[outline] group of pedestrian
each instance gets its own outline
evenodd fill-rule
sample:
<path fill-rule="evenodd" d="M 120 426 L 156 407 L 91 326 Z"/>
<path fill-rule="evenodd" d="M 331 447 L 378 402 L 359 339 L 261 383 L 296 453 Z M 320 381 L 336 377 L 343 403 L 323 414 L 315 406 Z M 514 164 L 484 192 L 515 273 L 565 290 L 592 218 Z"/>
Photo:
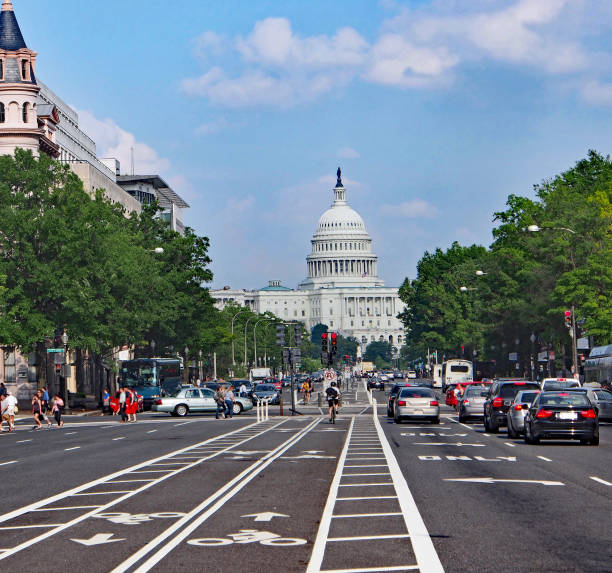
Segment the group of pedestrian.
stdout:
<path fill-rule="evenodd" d="M 18 410 L 17 400 L 7 389 L 4 383 L 0 383 L 0 432 L 3 431 L 2 425 L 5 421 L 9 427 L 8 432 L 14 431 L 15 421 L 15 416 Z"/>
<path fill-rule="evenodd" d="M 233 410 L 235 398 L 234 391 L 234 385 L 229 385 L 226 390 L 225 384 L 220 384 L 215 394 L 215 400 L 217 404 L 216 419 L 223 418 L 233 418 Z"/>
<path fill-rule="evenodd" d="M 43 422 L 47 424 L 47 429 L 51 429 L 52 425 L 47 413 L 50 409 L 56 422 L 57 427 L 62 427 L 64 423 L 62 419 L 64 408 L 64 402 L 60 395 L 56 393 L 51 401 L 47 390 L 44 386 L 35 393 L 31 400 L 32 406 L 32 411 L 35 425 L 33 427 L 34 430 L 40 430 L 43 426 Z"/>
<path fill-rule="evenodd" d="M 119 390 L 119 414 L 121 417 L 121 423 L 132 422 L 137 422 L 138 400 L 138 396 L 133 390 L 127 387 L 121 387 Z"/>

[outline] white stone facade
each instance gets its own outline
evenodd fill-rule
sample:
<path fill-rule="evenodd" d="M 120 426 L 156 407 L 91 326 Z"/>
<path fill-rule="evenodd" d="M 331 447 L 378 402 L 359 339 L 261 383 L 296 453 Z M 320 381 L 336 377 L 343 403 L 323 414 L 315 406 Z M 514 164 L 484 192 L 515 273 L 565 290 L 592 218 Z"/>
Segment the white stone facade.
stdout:
<path fill-rule="evenodd" d="M 346 191 L 338 174 L 338 182 L 333 191 L 334 203 L 320 218 L 311 242 L 313 248 L 307 258 L 307 277 L 296 290 L 281 286 L 280 281 L 271 281 L 268 286 L 259 290 L 226 289 L 210 291 L 219 309 L 231 303 L 249 307 L 256 313 L 270 312 L 284 320 L 297 320 L 303 322 L 308 330 L 320 322 L 345 336 L 353 336 L 362 344 L 384 340 L 399 348 L 404 342 L 404 325 L 396 316 L 405 309 L 395 287 L 386 287 L 378 276 L 377 257 L 372 248 L 372 242 L 361 216 L 346 203 Z"/>

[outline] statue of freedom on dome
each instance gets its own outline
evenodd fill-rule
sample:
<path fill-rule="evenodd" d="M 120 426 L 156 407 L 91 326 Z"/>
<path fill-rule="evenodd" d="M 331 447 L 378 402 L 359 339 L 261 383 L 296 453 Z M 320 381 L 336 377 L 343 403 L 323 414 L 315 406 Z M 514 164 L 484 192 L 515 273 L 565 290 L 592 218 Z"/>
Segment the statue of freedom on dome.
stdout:
<path fill-rule="evenodd" d="M 338 167 L 337 174 L 337 182 L 336 187 L 343 187 L 342 181 L 341 178 L 341 169 L 342 168 Z"/>

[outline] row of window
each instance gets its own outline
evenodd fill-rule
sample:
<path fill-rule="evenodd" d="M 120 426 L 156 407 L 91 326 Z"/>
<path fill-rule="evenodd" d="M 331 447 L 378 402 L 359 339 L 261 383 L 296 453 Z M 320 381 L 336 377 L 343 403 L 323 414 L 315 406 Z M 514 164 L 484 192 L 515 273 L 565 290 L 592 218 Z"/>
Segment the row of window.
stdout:
<path fill-rule="evenodd" d="M 24 81 L 30 81 L 30 73 L 31 69 L 30 62 L 25 59 L 21 61 L 21 79 Z M 0 80 L 4 80 L 4 69 L 5 67 L 3 59 L 0 59 Z"/>
<path fill-rule="evenodd" d="M 23 123 L 28 123 L 30 109 L 35 109 L 35 104 L 32 108 L 29 103 L 24 103 L 21 114 Z M 0 102 L 0 123 L 4 123 L 6 120 L 6 109 L 4 103 Z"/>
<path fill-rule="evenodd" d="M 15 351 L 10 349 L 5 349 L 0 352 L 0 356 L 3 360 L 4 368 L 4 383 L 17 383 L 18 373 L 16 367 L 16 362 Z M 27 372 L 20 366 L 19 378 L 26 378 L 30 382 L 36 382 L 37 378 L 36 367 L 36 354 L 34 353 L 28 355 L 28 361 Z"/>
<path fill-rule="evenodd" d="M 366 242 L 362 242 L 358 242 L 322 243 L 315 243 L 314 248 L 314 252 L 318 252 L 338 250 L 366 250 Z"/>

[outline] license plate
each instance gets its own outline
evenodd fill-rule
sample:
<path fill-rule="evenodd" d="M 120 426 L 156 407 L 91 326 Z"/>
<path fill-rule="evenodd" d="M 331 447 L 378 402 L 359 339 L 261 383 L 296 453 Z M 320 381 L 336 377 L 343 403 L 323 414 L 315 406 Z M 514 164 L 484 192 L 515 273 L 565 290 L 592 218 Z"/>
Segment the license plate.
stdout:
<path fill-rule="evenodd" d="M 414 413 L 418 415 L 422 415 L 423 413 L 423 411 L 421 410 L 415 410 L 415 412 Z"/>
<path fill-rule="evenodd" d="M 559 415 L 559 419 L 569 420 L 573 420 L 577 418 L 577 414 L 574 412 L 560 412 Z"/>

